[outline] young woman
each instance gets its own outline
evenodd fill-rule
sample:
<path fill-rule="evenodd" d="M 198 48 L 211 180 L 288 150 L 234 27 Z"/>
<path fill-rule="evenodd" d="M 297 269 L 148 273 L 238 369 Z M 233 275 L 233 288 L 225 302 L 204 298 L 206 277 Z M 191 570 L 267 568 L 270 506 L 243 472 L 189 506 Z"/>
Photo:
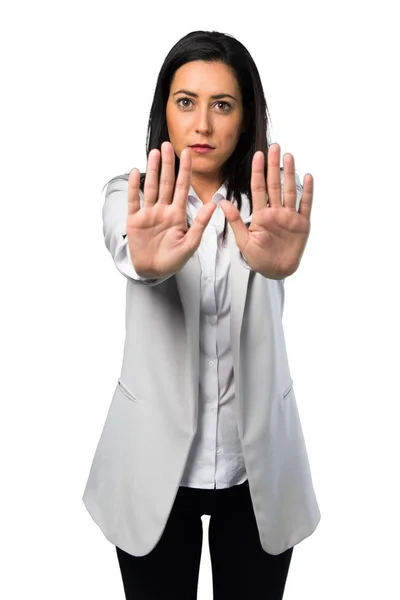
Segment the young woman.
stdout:
<path fill-rule="evenodd" d="M 127 599 L 196 599 L 202 544 L 202 515 L 209 515 L 209 543 L 212 567 L 214 600 L 282 599 L 294 545 L 312 534 L 320 520 L 289 367 L 282 324 L 285 278 L 297 271 L 309 234 L 314 179 L 307 173 L 301 186 L 291 154 L 285 154 L 281 169 L 279 144 L 270 145 L 266 103 L 258 71 L 247 49 L 233 37 L 215 32 L 195 31 L 178 41 L 166 57 L 158 78 L 148 126 L 146 174 L 135 169 L 108 182 L 103 212 L 105 242 L 119 271 L 127 278 L 126 339 L 121 373 L 91 467 L 83 501 L 107 539 L 115 545 Z"/>

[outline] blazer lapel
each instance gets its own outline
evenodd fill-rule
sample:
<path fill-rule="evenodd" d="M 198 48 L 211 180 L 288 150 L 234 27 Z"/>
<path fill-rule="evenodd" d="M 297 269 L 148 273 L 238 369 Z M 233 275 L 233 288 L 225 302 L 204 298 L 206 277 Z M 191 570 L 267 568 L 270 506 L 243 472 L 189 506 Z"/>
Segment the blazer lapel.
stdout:
<path fill-rule="evenodd" d="M 192 420 L 193 430 L 197 429 L 198 404 L 199 374 L 200 334 L 199 336 L 200 313 L 201 275 L 201 268 L 199 259 L 196 252 L 188 261 L 182 269 L 175 274 L 175 276 L 183 310 L 188 344 L 189 360 L 191 371 L 190 383 L 192 407 Z"/>
<path fill-rule="evenodd" d="M 231 312 L 230 323 L 232 352 L 233 356 L 236 397 L 238 412 L 238 417 L 239 431 L 242 431 L 242 419 L 240 401 L 241 396 L 240 389 L 241 380 L 240 363 L 240 343 L 241 331 L 247 295 L 249 279 L 251 270 L 243 264 L 239 249 L 237 246 L 232 228 L 228 222 L 228 245 L 230 250 L 231 260 L 231 271 L 230 275 L 231 289 Z"/>

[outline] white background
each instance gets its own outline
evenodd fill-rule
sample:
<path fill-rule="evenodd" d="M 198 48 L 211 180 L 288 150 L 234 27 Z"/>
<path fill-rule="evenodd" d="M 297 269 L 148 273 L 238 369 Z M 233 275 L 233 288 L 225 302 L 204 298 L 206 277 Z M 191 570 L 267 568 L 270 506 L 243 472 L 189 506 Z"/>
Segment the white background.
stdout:
<path fill-rule="evenodd" d="M 125 597 L 114 547 L 106 540 L 80 500 L 121 366 L 124 338 L 125 278 L 117 271 L 105 247 L 102 232 L 102 187 L 110 178 L 136 167 L 145 170 L 145 135 L 156 79 L 165 55 L 180 37 L 195 29 L 217 30 L 234 35 L 249 49 L 259 69 L 272 119 L 271 138 L 294 156 L 298 174 L 313 173 L 315 194 L 310 238 L 299 270 L 287 280 L 284 321 L 289 359 L 322 519 L 314 535 L 295 547 L 284 600 L 399 599 L 399 442 L 398 432 L 399 306 L 399 156 L 398 29 L 393 2 L 280 3 L 168 2 L 35 1 L 15 2 L 1 10 L 1 276 L 2 284 L 1 333 L 1 565 L 0 596 L 6 600 L 30 597 L 57 600 L 117 599 Z M 212 599 L 212 581 L 207 539 L 208 516 L 203 517 L 204 540 L 198 599 Z"/>

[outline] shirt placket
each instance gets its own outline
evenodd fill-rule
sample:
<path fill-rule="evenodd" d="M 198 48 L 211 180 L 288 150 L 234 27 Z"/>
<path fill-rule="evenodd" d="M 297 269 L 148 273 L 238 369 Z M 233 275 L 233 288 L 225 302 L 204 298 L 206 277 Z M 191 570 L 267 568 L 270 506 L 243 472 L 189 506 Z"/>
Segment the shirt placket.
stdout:
<path fill-rule="evenodd" d="M 201 297 L 202 311 L 202 365 L 203 379 L 202 377 L 203 414 L 205 429 L 207 436 L 205 447 L 209 457 L 208 463 L 213 470 L 212 477 L 216 488 L 217 455 L 222 451 L 217 445 L 218 410 L 219 392 L 217 343 L 217 307 L 215 287 L 217 245 L 217 231 L 210 223 L 204 232 L 201 245 L 202 283 Z"/>

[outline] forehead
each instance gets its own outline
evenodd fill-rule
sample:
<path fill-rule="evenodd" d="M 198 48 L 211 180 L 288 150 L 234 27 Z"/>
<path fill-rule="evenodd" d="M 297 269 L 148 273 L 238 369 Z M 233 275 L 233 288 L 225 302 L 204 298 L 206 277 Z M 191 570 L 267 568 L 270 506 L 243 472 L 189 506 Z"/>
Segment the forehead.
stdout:
<path fill-rule="evenodd" d="M 220 62 L 208 62 L 199 60 L 186 63 L 176 71 L 172 80 L 170 88 L 171 93 L 180 88 L 184 88 L 199 94 L 201 93 L 210 95 L 222 93 L 239 93 L 240 89 L 235 75 L 231 68 L 225 64 Z"/>

